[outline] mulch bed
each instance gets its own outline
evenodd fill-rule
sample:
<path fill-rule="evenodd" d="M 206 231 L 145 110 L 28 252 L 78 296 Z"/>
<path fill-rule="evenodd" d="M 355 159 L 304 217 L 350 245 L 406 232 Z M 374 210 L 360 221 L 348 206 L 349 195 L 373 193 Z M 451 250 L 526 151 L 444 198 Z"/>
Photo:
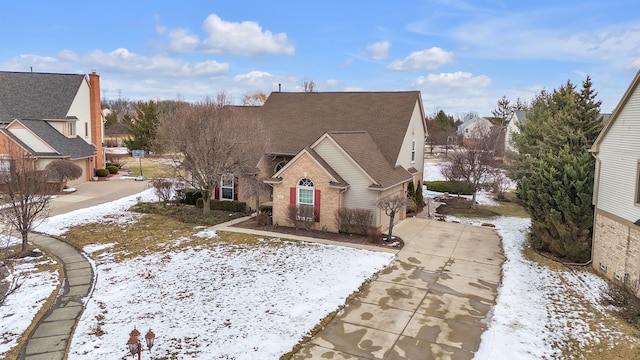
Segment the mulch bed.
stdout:
<path fill-rule="evenodd" d="M 378 241 L 374 242 L 367 236 L 356 234 L 337 233 L 311 229 L 310 230 L 304 229 L 296 229 L 292 227 L 272 225 L 260 225 L 256 222 L 255 217 L 233 225 L 231 227 L 237 227 L 272 232 L 278 234 L 284 234 L 302 236 L 322 239 L 354 244 L 359 244 L 363 245 L 376 246 L 387 248 L 391 248 L 391 242 L 386 242 L 386 235 L 383 234 Z M 394 242 L 398 242 L 399 244 L 393 248 L 398 250 L 403 248 L 404 242 L 400 237 L 394 236 Z"/>

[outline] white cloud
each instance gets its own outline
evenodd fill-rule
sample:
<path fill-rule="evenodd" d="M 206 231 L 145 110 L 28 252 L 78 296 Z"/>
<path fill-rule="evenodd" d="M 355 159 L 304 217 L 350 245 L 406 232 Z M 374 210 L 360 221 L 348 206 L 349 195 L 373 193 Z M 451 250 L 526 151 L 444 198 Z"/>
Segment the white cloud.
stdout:
<path fill-rule="evenodd" d="M 79 54 L 69 50 L 62 51 L 58 54 L 61 59 L 77 62 L 83 64 L 87 64 L 94 68 L 98 67 L 104 69 L 112 69 L 127 73 L 151 73 L 155 75 L 161 74 L 167 77 L 215 76 L 228 73 L 229 69 L 229 65 L 225 63 L 219 63 L 213 60 L 209 60 L 200 62 L 187 62 L 163 55 L 158 55 L 149 57 L 133 53 L 124 48 L 119 48 L 111 52 L 105 52 L 98 49 L 86 54 Z"/>
<path fill-rule="evenodd" d="M 257 71 L 252 71 L 248 73 L 236 75 L 234 78 L 235 81 L 243 81 L 250 82 L 260 81 L 266 78 L 271 78 L 273 75 L 267 72 Z"/>
<path fill-rule="evenodd" d="M 263 53 L 274 54 L 293 55 L 295 52 L 294 47 L 289 41 L 285 33 L 279 33 L 275 34 L 268 30 L 263 30 L 261 26 L 257 23 L 252 21 L 234 22 L 228 22 L 223 20 L 215 14 L 211 14 L 207 18 L 204 23 L 203 27 L 207 35 L 206 39 L 202 43 L 203 51 L 217 54 L 224 53 L 231 54 L 250 55 Z"/>
<path fill-rule="evenodd" d="M 453 63 L 453 54 L 437 47 L 432 47 L 432 48 L 414 52 L 412 53 L 403 60 L 398 60 L 391 63 L 388 67 L 389 70 L 397 71 L 414 72 L 434 70 L 443 65 Z"/>
<path fill-rule="evenodd" d="M 389 49 L 392 44 L 388 41 L 381 41 L 370 44 L 366 47 L 368 55 L 375 60 L 381 60 L 387 58 L 389 55 Z"/>
<path fill-rule="evenodd" d="M 197 35 L 192 34 L 188 29 L 174 29 L 166 32 L 170 40 L 170 46 L 171 50 L 178 52 L 190 52 L 196 50 L 199 45 L 200 41 Z"/>
<path fill-rule="evenodd" d="M 451 73 L 429 74 L 426 76 L 421 76 L 416 79 L 413 85 L 418 87 L 431 86 L 455 88 L 485 88 L 491 85 L 491 79 L 484 75 L 480 75 L 474 78 L 471 73 L 458 71 L 459 72 Z"/>

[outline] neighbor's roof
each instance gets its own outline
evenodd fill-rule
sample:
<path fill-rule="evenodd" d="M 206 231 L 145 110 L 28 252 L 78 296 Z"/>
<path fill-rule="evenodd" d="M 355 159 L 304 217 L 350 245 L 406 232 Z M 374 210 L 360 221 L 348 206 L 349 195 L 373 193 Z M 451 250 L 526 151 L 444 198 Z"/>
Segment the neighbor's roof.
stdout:
<path fill-rule="evenodd" d="M 386 189 L 395 185 L 412 180 L 412 176 L 410 172 L 399 166 L 394 166 L 387 162 L 384 155 L 376 145 L 368 132 L 360 131 L 352 131 L 348 132 L 331 132 L 327 135 L 336 142 L 375 182 L 370 187 Z"/>
<path fill-rule="evenodd" d="M 14 119 L 61 119 L 65 118 L 82 82 L 86 75 L 21 72 L 0 72 L 0 121 L 8 122 Z"/>
<path fill-rule="evenodd" d="M 404 92 L 307 92 L 297 93 L 273 92 L 262 107 L 252 108 L 248 111 L 258 111 L 266 127 L 271 130 L 271 154 L 294 155 L 327 132 L 336 131 L 367 131 L 379 149 L 390 164 L 395 164 L 416 105 L 421 106 L 420 91 L 408 91 Z"/>
<path fill-rule="evenodd" d="M 45 121 L 37 120 L 21 119 L 23 120 L 17 120 L 56 151 L 54 152 L 36 152 L 9 130 L 3 129 L 3 132 L 9 136 L 15 141 L 30 152 L 31 155 L 45 157 L 69 157 L 72 159 L 76 159 L 90 157 L 96 155 L 96 150 L 94 146 L 88 143 L 79 137 L 75 137 L 69 138 L 58 131 Z"/>

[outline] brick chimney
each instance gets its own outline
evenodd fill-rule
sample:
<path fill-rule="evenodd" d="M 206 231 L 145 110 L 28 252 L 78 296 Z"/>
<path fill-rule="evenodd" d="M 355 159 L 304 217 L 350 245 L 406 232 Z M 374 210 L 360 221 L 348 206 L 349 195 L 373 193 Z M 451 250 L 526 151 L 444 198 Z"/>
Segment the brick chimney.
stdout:
<path fill-rule="evenodd" d="M 104 168 L 105 166 L 104 162 L 103 141 L 103 126 L 100 93 L 100 78 L 94 70 L 89 76 L 90 94 L 91 131 L 91 143 L 95 146 L 97 151 L 96 153 L 95 162 L 93 165 L 96 169 Z"/>

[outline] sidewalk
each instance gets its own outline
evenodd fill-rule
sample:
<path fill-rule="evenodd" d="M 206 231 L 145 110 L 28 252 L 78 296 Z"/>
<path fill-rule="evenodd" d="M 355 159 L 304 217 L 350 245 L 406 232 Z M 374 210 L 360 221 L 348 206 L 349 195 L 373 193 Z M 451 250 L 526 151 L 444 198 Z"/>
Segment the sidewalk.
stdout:
<path fill-rule="evenodd" d="M 20 359 L 29 360 L 59 360 L 66 359 L 66 354 L 77 322 L 84 308 L 83 300 L 89 295 L 92 289 L 94 273 L 90 263 L 78 250 L 67 244 L 54 238 L 32 232 L 28 237 L 32 243 L 51 252 L 63 265 L 64 284 L 60 294 L 51 308 L 40 321 L 30 335 L 20 355 Z M 58 196 L 51 201 L 49 216 L 53 216 L 89 207 L 141 192 L 148 188 L 148 181 L 136 181 L 119 177 L 114 177 L 106 182 L 87 182 L 76 186 L 76 192 Z"/>

